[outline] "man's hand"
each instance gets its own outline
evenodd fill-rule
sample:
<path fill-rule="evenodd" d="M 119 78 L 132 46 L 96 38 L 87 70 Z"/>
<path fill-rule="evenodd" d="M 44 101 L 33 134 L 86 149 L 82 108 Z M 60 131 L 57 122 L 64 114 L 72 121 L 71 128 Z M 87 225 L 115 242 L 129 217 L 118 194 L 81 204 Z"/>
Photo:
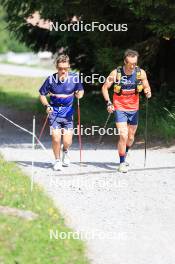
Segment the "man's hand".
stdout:
<path fill-rule="evenodd" d="M 144 91 L 146 98 L 149 98 L 147 99 L 151 98 L 151 92 L 149 88 L 145 88 Z"/>
<path fill-rule="evenodd" d="M 84 91 L 82 90 L 78 90 L 76 91 L 75 92 L 75 96 L 77 99 L 81 99 L 83 97 L 84 93 Z"/>
<path fill-rule="evenodd" d="M 107 104 L 107 109 L 108 113 L 113 113 L 114 111 L 114 107 L 111 101 L 108 101 Z"/>
<path fill-rule="evenodd" d="M 141 70 L 141 78 L 144 89 L 144 91 L 146 98 L 151 98 L 151 89 L 148 81 L 147 78 L 146 72 L 142 69 Z"/>
<path fill-rule="evenodd" d="M 53 107 L 49 105 L 45 106 L 46 108 L 46 112 L 47 114 L 51 114 L 53 111 Z"/>

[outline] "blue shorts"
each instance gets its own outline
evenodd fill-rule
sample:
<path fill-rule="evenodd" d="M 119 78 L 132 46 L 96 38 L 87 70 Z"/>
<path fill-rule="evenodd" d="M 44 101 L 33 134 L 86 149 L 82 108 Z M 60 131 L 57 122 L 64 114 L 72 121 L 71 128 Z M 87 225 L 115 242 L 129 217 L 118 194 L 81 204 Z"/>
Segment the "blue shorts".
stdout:
<path fill-rule="evenodd" d="M 49 126 L 54 129 L 61 129 L 63 128 L 68 130 L 69 129 L 73 129 L 73 116 L 71 116 L 67 118 L 59 117 L 56 115 L 52 113 L 49 116 Z"/>
<path fill-rule="evenodd" d="M 115 116 L 115 121 L 116 123 L 125 122 L 131 125 L 137 125 L 138 123 L 139 112 L 138 110 L 136 111 L 123 111 L 117 110 L 114 112 Z"/>

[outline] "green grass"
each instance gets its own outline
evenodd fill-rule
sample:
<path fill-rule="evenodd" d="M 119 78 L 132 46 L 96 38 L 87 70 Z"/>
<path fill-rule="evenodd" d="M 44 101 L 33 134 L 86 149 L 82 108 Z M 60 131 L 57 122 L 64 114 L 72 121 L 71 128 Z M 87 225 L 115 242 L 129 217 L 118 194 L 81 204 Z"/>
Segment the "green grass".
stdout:
<path fill-rule="evenodd" d="M 175 138 L 175 121 L 170 115 L 164 108 L 164 104 L 163 101 L 162 101 L 157 98 L 153 96 L 149 101 L 148 104 L 148 136 L 149 140 L 163 140 L 167 142 Z M 141 101 L 139 124 L 138 135 L 140 136 L 144 135 L 145 123 L 145 109 L 146 109 L 145 105 L 145 101 L 143 98 Z M 173 107 L 171 107 L 171 110 L 173 114 Z"/>
<path fill-rule="evenodd" d="M 44 110 L 39 101 L 38 96 L 38 89 L 42 84 L 44 80 L 43 78 L 29 78 L 9 76 L 0 76 L 0 103 L 16 108 L 16 109 L 30 111 L 34 114 L 40 113 L 44 113 Z M 163 108 L 168 105 L 160 98 L 156 98 L 154 94 L 153 97 L 149 100 L 148 123 L 148 135 L 150 139 L 155 139 L 168 141 L 174 138 L 175 132 L 175 121 Z M 81 122 L 84 126 L 97 125 L 103 127 L 108 115 L 106 111 L 106 106 L 103 99 L 101 94 L 92 94 L 91 92 L 87 92 L 84 97 L 80 102 L 81 108 Z M 140 138 L 144 138 L 145 118 L 145 101 L 142 97 L 140 104 L 140 110 L 139 127 L 136 135 Z M 108 126 L 114 127 L 114 116 L 109 120 Z M 75 114 L 75 122 L 77 122 L 77 114 Z M 172 107 L 169 107 L 169 110 L 174 112 Z M 111 90 L 111 99 L 112 97 L 112 88 Z M 75 99 L 75 110 L 76 108 L 76 101 Z"/>
<path fill-rule="evenodd" d="M 35 112 L 39 111 L 40 112 L 42 111 L 42 107 L 38 99 L 39 94 L 38 91 L 44 80 L 43 78 L 34 78 L 10 76 L 4 76 L 0 75 L 0 101 L 1 105 L 4 105 L 13 107 L 19 110 L 33 111 Z"/>
<path fill-rule="evenodd" d="M 50 239 L 49 234 L 49 229 L 58 230 L 61 232 L 68 232 L 72 230 L 65 226 L 63 218 L 53 204 L 52 200 L 47 197 L 42 188 L 35 184 L 33 192 L 30 191 L 30 181 L 29 177 L 25 176 L 15 164 L 5 162 L 1 157 L 0 159 L 0 205 L 26 210 L 30 210 L 38 214 L 38 219 L 31 221 L 24 220 L 17 217 L 11 216 L 0 215 L 0 263 L 8 264 L 15 263 L 22 263 L 29 264 L 33 263 L 38 264 L 48 264 L 53 263 L 58 264 L 87 264 L 88 262 L 85 256 L 85 249 L 83 241 L 72 239 L 63 240 Z"/>

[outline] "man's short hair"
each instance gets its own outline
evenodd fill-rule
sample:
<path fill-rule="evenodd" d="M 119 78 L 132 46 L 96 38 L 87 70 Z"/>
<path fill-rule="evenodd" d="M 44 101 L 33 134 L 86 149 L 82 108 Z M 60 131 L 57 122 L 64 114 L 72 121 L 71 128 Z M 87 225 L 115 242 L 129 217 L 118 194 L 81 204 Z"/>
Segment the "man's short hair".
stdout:
<path fill-rule="evenodd" d="M 56 59 L 56 61 L 55 59 L 56 66 L 60 63 L 69 63 L 69 59 L 70 60 L 68 55 L 62 54 L 63 55 L 59 55 Z"/>
<path fill-rule="evenodd" d="M 139 54 L 136 50 L 128 49 L 124 52 L 124 59 L 126 59 L 126 57 L 135 57 L 135 55 L 138 59 L 139 55 Z"/>

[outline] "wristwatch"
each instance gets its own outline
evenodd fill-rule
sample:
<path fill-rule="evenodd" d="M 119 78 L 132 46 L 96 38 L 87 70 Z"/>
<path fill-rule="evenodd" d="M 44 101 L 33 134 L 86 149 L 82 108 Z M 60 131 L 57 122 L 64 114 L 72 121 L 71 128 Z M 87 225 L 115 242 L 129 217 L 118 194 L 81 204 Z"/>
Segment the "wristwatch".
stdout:
<path fill-rule="evenodd" d="M 45 105 L 44 106 L 47 110 L 47 108 L 52 106 L 48 105 Z"/>
<path fill-rule="evenodd" d="M 109 99 L 107 102 L 106 100 L 107 106 L 107 107 L 113 105 L 111 101 Z"/>

